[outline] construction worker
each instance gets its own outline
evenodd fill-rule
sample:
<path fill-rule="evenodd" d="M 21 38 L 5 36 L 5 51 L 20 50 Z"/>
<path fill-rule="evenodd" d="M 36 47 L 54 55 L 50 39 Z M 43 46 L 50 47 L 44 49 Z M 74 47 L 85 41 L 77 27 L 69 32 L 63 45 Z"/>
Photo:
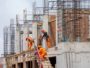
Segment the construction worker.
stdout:
<path fill-rule="evenodd" d="M 51 46 L 51 41 L 49 36 L 45 30 L 43 28 L 41 31 L 43 35 L 42 38 L 42 39 L 45 38 L 46 40 L 46 44 L 49 49 Z"/>
<path fill-rule="evenodd" d="M 38 50 L 39 56 L 41 60 L 45 60 L 47 55 L 46 49 L 40 46 L 38 46 Z"/>
<path fill-rule="evenodd" d="M 32 50 L 32 46 L 34 45 L 34 39 L 33 41 L 32 37 L 27 37 L 26 39 L 28 47 L 28 49 Z"/>

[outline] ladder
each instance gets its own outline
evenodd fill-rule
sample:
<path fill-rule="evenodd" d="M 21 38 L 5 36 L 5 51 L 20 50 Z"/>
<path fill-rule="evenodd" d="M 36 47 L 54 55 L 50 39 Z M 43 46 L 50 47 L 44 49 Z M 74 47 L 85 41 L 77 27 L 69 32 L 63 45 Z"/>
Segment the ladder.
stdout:
<path fill-rule="evenodd" d="M 53 68 L 49 60 L 46 60 L 42 62 L 43 68 Z"/>

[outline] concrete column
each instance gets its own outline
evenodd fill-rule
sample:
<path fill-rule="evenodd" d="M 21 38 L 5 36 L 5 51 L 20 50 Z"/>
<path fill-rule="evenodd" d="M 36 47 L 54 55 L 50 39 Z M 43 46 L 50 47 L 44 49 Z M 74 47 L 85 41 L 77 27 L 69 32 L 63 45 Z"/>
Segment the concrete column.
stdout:
<path fill-rule="evenodd" d="M 43 29 L 45 29 L 48 33 L 48 15 L 44 15 L 43 18 Z"/>
<path fill-rule="evenodd" d="M 34 39 L 35 43 L 34 45 L 37 46 L 37 22 L 34 22 L 32 26 L 33 30 L 32 28 L 32 35 Z"/>
<path fill-rule="evenodd" d="M 20 51 L 20 25 L 18 19 L 19 21 L 19 18 L 17 14 L 16 17 L 16 24 L 15 37 L 15 53 L 19 53 Z"/>
<path fill-rule="evenodd" d="M 15 53 L 19 53 L 20 51 L 20 33 L 18 28 L 15 33 Z"/>
<path fill-rule="evenodd" d="M 16 68 L 18 68 L 18 64 L 16 62 Z"/>
<path fill-rule="evenodd" d="M 35 68 L 35 61 L 33 59 L 32 63 L 34 64 L 32 64 L 33 68 Z"/>
<path fill-rule="evenodd" d="M 62 10 L 58 10 L 56 16 L 56 46 L 60 43 L 63 37 L 62 36 L 62 22 L 63 24 L 62 15 Z"/>
<path fill-rule="evenodd" d="M 28 36 L 29 29 L 28 31 L 29 27 L 29 25 L 28 24 L 24 24 L 23 29 L 23 46 L 22 44 L 23 48 L 23 52 L 24 51 L 28 50 L 27 42 L 26 39 Z"/>
<path fill-rule="evenodd" d="M 57 15 L 56 13 L 56 47 L 58 44 L 58 30 L 57 32 L 58 28 L 58 24 L 57 26 L 58 22 Z"/>
<path fill-rule="evenodd" d="M 26 68 L 26 62 L 23 62 L 23 68 Z"/>
<path fill-rule="evenodd" d="M 44 15 L 43 18 L 43 29 L 47 31 L 48 33 L 48 15 Z M 44 39 L 43 42 L 43 47 L 46 48 L 47 48 L 46 45 L 46 43 Z"/>

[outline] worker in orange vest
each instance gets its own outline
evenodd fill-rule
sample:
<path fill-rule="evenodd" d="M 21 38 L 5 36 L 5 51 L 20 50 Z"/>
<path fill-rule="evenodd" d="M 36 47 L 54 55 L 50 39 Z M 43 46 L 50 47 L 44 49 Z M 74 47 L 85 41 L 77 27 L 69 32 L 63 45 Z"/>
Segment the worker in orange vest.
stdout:
<path fill-rule="evenodd" d="M 45 38 L 46 40 L 46 44 L 49 49 L 51 46 L 51 41 L 49 36 L 45 30 L 43 28 L 41 31 L 43 35 L 42 38 L 42 39 Z"/>
<path fill-rule="evenodd" d="M 28 49 L 30 49 L 31 51 L 33 44 L 34 46 L 34 39 L 33 41 L 32 37 L 27 37 L 26 39 L 28 47 Z"/>
<path fill-rule="evenodd" d="M 39 57 L 41 60 L 45 60 L 47 55 L 46 49 L 40 46 L 38 46 L 38 49 Z"/>

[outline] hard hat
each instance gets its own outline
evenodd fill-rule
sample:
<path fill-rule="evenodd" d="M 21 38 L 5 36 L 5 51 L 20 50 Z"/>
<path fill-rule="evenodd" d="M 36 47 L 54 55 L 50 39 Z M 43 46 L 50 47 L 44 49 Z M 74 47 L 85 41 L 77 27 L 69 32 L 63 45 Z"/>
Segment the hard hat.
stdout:
<path fill-rule="evenodd" d="M 46 32 L 43 28 L 41 31 L 42 32 Z"/>
<path fill-rule="evenodd" d="M 32 37 L 30 35 L 29 39 L 32 40 Z"/>
<path fill-rule="evenodd" d="M 31 35 L 30 37 L 27 37 L 26 40 L 32 40 L 32 39 Z"/>

